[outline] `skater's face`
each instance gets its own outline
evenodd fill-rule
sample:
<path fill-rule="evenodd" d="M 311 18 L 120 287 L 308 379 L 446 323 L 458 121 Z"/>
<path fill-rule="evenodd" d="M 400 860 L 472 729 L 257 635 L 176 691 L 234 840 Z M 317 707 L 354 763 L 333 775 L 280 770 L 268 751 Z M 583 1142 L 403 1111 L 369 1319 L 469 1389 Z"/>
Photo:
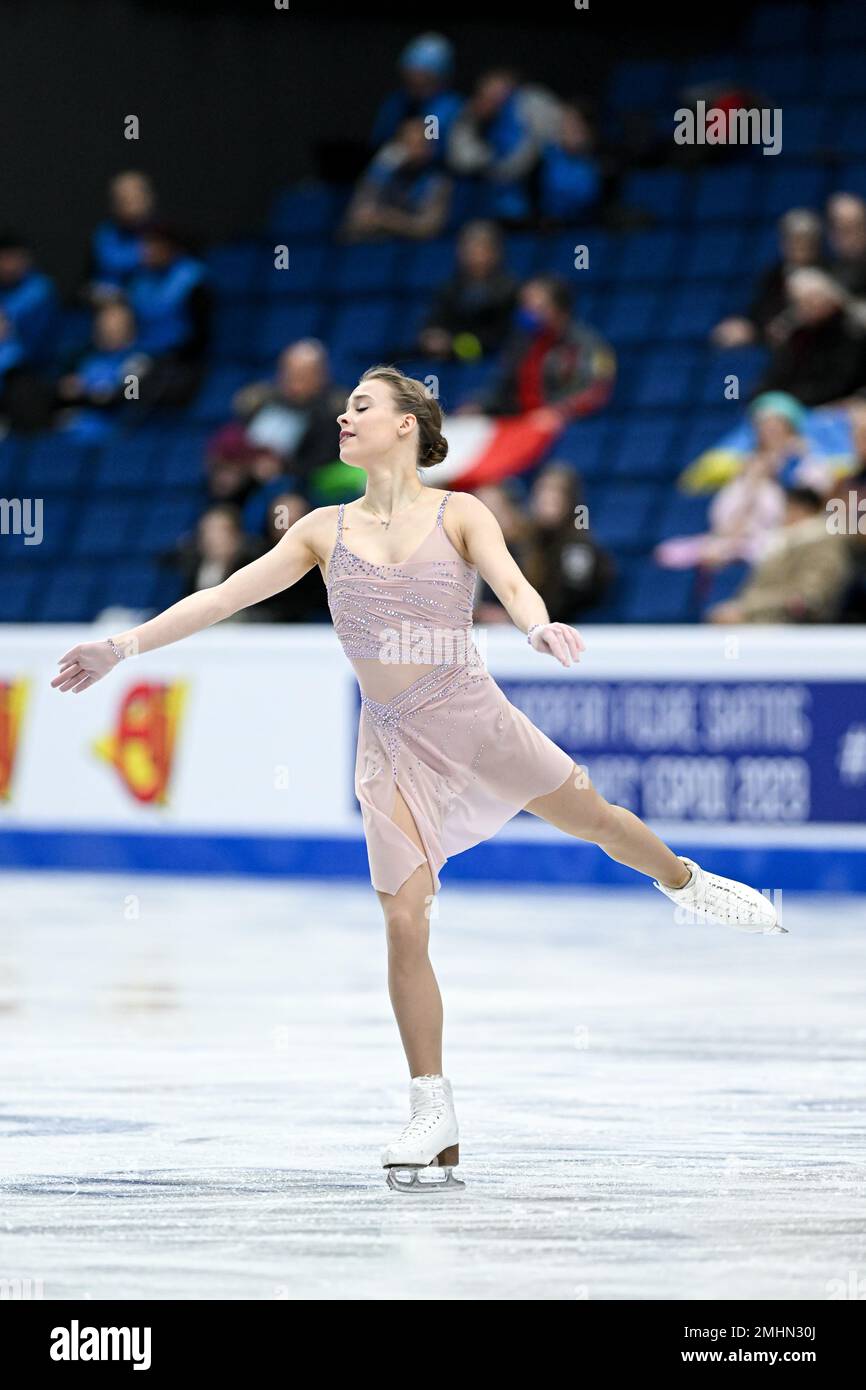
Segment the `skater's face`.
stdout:
<path fill-rule="evenodd" d="M 340 459 L 346 463 L 364 468 L 370 460 L 387 455 L 399 444 L 411 436 L 417 439 L 417 423 L 416 416 L 398 409 L 387 383 L 376 379 L 361 382 L 349 398 L 345 411 L 336 419 L 340 429 L 339 446 Z"/>

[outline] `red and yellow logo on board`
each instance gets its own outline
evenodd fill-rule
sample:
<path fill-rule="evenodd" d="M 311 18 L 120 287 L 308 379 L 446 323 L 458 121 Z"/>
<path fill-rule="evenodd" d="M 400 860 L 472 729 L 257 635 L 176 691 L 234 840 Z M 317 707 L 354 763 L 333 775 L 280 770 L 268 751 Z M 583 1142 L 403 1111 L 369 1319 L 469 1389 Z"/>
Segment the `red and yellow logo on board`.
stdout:
<path fill-rule="evenodd" d="M 8 681 L 0 681 L 0 801 L 7 801 L 11 799 L 11 786 L 19 740 L 24 708 L 29 684 L 25 679 Z"/>
<path fill-rule="evenodd" d="M 166 804 L 179 721 L 188 688 L 186 683 L 167 684 L 143 682 L 129 689 L 122 702 L 118 715 L 116 730 L 97 740 L 94 746 L 96 753 L 114 766 L 127 789 L 138 802 L 160 805 Z"/>

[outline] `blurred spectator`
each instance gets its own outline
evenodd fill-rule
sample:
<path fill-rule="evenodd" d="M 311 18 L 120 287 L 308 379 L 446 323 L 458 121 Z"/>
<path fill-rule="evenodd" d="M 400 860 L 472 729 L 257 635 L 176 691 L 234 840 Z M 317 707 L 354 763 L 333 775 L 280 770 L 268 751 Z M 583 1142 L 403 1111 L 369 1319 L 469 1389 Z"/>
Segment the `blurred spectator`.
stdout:
<path fill-rule="evenodd" d="M 144 230 L 153 219 L 155 207 L 155 195 L 150 179 L 140 171 L 125 171 L 115 176 L 109 184 L 109 216 L 97 226 L 92 237 L 88 277 L 90 297 L 98 301 L 117 294 L 144 265 Z"/>
<path fill-rule="evenodd" d="M 94 316 L 92 346 L 83 356 L 73 371 L 62 377 L 58 383 L 58 397 L 62 405 L 85 407 L 106 412 L 123 400 L 127 376 L 134 375 L 141 381 L 150 362 L 137 351 L 135 318 L 128 305 L 119 300 L 102 305 Z"/>
<path fill-rule="evenodd" d="M 828 239 L 832 256 L 830 270 L 832 277 L 854 297 L 866 296 L 866 204 L 863 199 L 855 195 L 843 192 L 834 195 L 828 200 L 827 209 Z"/>
<path fill-rule="evenodd" d="M 542 148 L 538 182 L 538 214 L 543 227 L 571 223 L 586 215 L 597 205 L 602 193 L 602 168 L 596 153 L 596 134 L 587 107 L 582 103 L 573 101 L 561 106 L 559 126 L 556 135 Z"/>
<path fill-rule="evenodd" d="M 436 163 L 437 142 L 426 137 L 424 121 L 419 117 L 410 117 L 403 122 L 396 137 L 378 152 L 362 178 L 347 210 L 341 237 L 348 242 L 392 236 L 425 239 L 440 235 L 448 216 L 451 198 L 451 179 Z"/>
<path fill-rule="evenodd" d="M 398 62 L 402 86 L 386 98 L 377 115 L 371 138 L 372 147 L 377 150 L 394 139 L 406 119 L 417 117 L 425 121 L 434 116 L 437 125 L 436 136 L 432 141 L 434 161 L 443 160 L 453 122 L 462 104 L 462 99 L 452 87 L 453 65 L 453 45 L 443 35 L 426 32 L 412 40 L 403 51 Z"/>
<path fill-rule="evenodd" d="M 263 541 L 244 534 L 237 510 L 232 506 L 221 504 L 210 508 L 199 518 L 194 535 L 181 541 L 161 557 L 163 562 L 179 570 L 183 581 L 183 596 L 217 585 L 239 569 L 265 552 L 267 547 Z M 234 615 L 234 620 L 256 621 L 259 604 Z"/>
<path fill-rule="evenodd" d="M 31 250 L 23 237 L 10 232 L 0 235 L 0 411 L 14 428 L 37 429 L 48 423 L 53 403 L 53 389 L 41 373 L 49 361 L 57 319 L 57 299 L 52 280 L 34 267 Z"/>
<path fill-rule="evenodd" d="M 233 403 L 235 411 L 244 424 L 248 440 L 260 449 L 268 449 L 280 459 L 284 469 L 306 486 L 314 469 L 339 458 L 339 432 L 335 417 L 344 409 L 347 392 L 331 382 L 327 353 L 323 344 L 316 339 L 303 339 L 289 346 L 280 354 L 275 381 L 255 383 L 237 392 Z"/>
<path fill-rule="evenodd" d="M 329 616 L 326 592 L 321 572 L 318 566 L 314 566 L 294 584 L 256 606 L 257 617 L 263 622 L 294 623 L 328 621 Z M 269 502 L 266 529 L 267 550 L 273 547 L 295 522 L 310 509 L 307 501 L 293 492 L 275 495 Z"/>
<path fill-rule="evenodd" d="M 215 501 L 226 502 L 241 507 L 264 486 L 270 486 L 275 479 L 280 478 L 282 488 L 287 480 L 282 477 L 283 463 L 273 450 L 255 443 L 249 437 L 241 423 L 226 424 L 214 434 L 208 442 L 205 460 L 209 496 Z"/>
<path fill-rule="evenodd" d="M 613 566 L 609 555 L 595 542 L 584 520 L 586 513 L 579 476 L 569 464 L 553 462 L 544 468 L 533 483 L 529 499 L 529 528 L 523 551 L 523 569 L 527 578 L 544 600 L 552 621 L 569 622 L 601 601 L 613 576 Z"/>
<path fill-rule="evenodd" d="M 151 403 L 181 405 L 188 401 L 200 382 L 201 362 L 209 341 L 212 299 L 204 264 L 188 252 L 177 232 L 162 224 L 150 224 L 143 232 L 143 266 L 130 278 L 128 296 L 138 324 L 138 348 L 154 361 L 141 397 Z"/>
<path fill-rule="evenodd" d="M 487 215 L 520 223 L 531 220 L 535 212 L 536 197 L 529 181 L 538 174 L 542 151 L 557 139 L 561 128 L 559 100 L 545 87 L 522 83 L 513 69 L 493 69 L 481 76 L 471 97 L 464 105 L 453 125 L 447 153 L 447 164 L 458 175 L 478 175 L 489 184 Z"/>
<path fill-rule="evenodd" d="M 481 221 L 468 223 L 461 231 L 457 246 L 457 267 L 455 273 L 438 291 L 420 337 L 419 346 L 424 353 L 443 359 L 475 360 L 500 349 L 508 333 L 515 305 L 518 282 L 504 265 L 502 236 L 495 223 Z"/>
<path fill-rule="evenodd" d="M 734 598 L 714 606 L 707 613 L 708 621 L 719 624 L 754 623 L 811 623 L 832 622 L 837 616 L 852 572 L 847 536 L 830 532 L 822 499 L 814 491 L 804 488 L 787 489 L 783 524 L 774 535 L 763 559 Z"/>
<path fill-rule="evenodd" d="M 508 551 L 522 568 L 523 545 L 529 528 L 529 523 L 518 498 L 507 483 L 485 485 L 475 489 L 475 494 L 490 510 L 499 522 Z M 493 624 L 511 623 L 511 619 L 494 592 L 479 575 L 475 605 L 475 619 L 478 623 Z"/>
<path fill-rule="evenodd" d="M 823 270 L 804 268 L 790 273 L 787 280 L 790 308 L 787 312 L 787 335 L 775 349 L 769 367 L 756 391 L 778 390 L 788 392 L 804 404 L 815 406 L 844 398 L 866 383 L 866 334 L 850 312 L 850 300 L 846 291 Z"/>
<path fill-rule="evenodd" d="M 780 259 L 763 273 L 758 282 L 749 308 L 744 316 L 732 316 L 721 321 L 712 331 L 711 338 L 718 347 L 731 348 L 758 342 L 778 341 L 782 329 L 778 321 L 788 306 L 786 283 L 789 272 L 802 267 L 820 267 L 823 262 L 821 250 L 822 223 L 817 214 L 807 209 L 793 209 L 783 215 L 778 224 Z"/>
<path fill-rule="evenodd" d="M 477 400 L 458 407 L 457 414 L 479 411 L 494 415 L 532 414 L 541 426 L 554 427 L 598 411 L 607 404 L 613 389 L 617 361 L 612 349 L 592 328 L 572 318 L 571 290 L 566 281 L 554 275 L 541 275 L 527 281 L 520 292 L 516 324 L 506 345 L 496 378 Z"/>

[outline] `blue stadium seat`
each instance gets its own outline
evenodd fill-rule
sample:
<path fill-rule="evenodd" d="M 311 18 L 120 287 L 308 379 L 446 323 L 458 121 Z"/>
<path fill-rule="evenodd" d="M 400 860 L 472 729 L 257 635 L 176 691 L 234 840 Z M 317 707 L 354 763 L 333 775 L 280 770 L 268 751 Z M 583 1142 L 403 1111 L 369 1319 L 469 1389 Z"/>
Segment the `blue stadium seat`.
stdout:
<path fill-rule="evenodd" d="M 746 43 L 755 48 L 776 48 L 803 44 L 808 36 L 810 6 L 804 3 L 763 5 L 751 15 L 746 28 Z"/>
<path fill-rule="evenodd" d="M 847 45 L 823 49 L 819 57 L 818 68 L 818 93 L 828 100 L 838 102 L 845 101 L 849 98 L 862 98 L 864 79 L 864 59 L 861 45 Z"/>
<path fill-rule="evenodd" d="M 255 315 L 254 300 L 239 300 L 218 302 L 214 313 L 211 346 L 212 359 L 219 361 L 237 361 L 243 359 L 254 359 L 256 354 Z"/>
<path fill-rule="evenodd" d="M 278 193 L 272 203 L 268 223 L 269 229 L 275 238 L 291 241 L 297 238 L 309 238 L 324 237 L 329 234 L 347 199 L 338 190 L 326 184 L 312 184 L 284 190 Z"/>
<path fill-rule="evenodd" d="M 690 188 L 691 181 L 688 175 L 678 170 L 659 169 L 655 170 L 634 170 L 624 177 L 622 188 L 622 200 L 625 205 L 642 209 L 650 213 L 661 222 L 679 223 L 691 203 Z"/>
<path fill-rule="evenodd" d="M 679 623 L 696 620 L 697 614 L 694 571 L 663 570 L 648 555 L 641 566 L 635 582 L 628 587 L 622 607 L 622 621 L 635 623 Z"/>
<path fill-rule="evenodd" d="M 832 142 L 834 149 L 844 157 L 856 157 L 866 155 L 866 102 L 855 102 L 845 108 L 839 115 L 839 119 L 832 122 Z M 863 66 L 866 68 L 866 59 Z"/>
<path fill-rule="evenodd" d="M 727 228 L 697 229 L 685 249 L 677 268 L 678 277 L 701 280 L 718 279 L 732 275 L 746 263 L 750 248 L 750 239 L 740 226 L 732 226 Z"/>
<path fill-rule="evenodd" d="M 783 110 L 782 126 L 783 158 L 795 157 L 799 158 L 814 157 L 824 150 L 827 145 L 835 143 L 832 137 L 835 124 L 829 117 L 828 107 L 816 102 L 785 102 Z"/>
<path fill-rule="evenodd" d="M 795 169 L 778 166 L 775 157 L 768 157 L 763 161 L 768 166 L 761 181 L 761 210 L 765 217 L 777 218 L 793 207 L 809 207 L 818 210 L 831 188 L 829 171 L 823 166 Z"/>
<path fill-rule="evenodd" d="M 138 516 L 132 547 L 137 554 L 155 554 L 168 550 L 182 537 L 192 532 L 202 511 L 200 496 L 185 494 L 160 498 L 159 505 L 143 509 L 143 514 Z"/>
<path fill-rule="evenodd" d="M 594 326 L 615 346 L 647 341 L 656 336 L 661 319 L 662 293 L 657 287 L 649 288 L 635 288 L 611 294 L 597 304 L 592 321 Z"/>
<path fill-rule="evenodd" d="M 43 587 L 36 599 L 36 617 L 39 622 L 91 622 L 100 606 L 96 598 L 100 582 L 100 572 L 104 563 L 70 559 L 66 561 L 47 577 Z"/>
<path fill-rule="evenodd" d="M 707 83 L 738 81 L 740 76 L 741 66 L 741 56 L 735 52 L 706 54 L 687 60 L 683 65 L 681 76 L 681 85 L 685 87 Z"/>
<path fill-rule="evenodd" d="M 682 346 L 675 348 L 663 348 L 649 356 L 640 375 L 635 394 L 635 404 L 642 406 L 664 406 L 685 405 L 691 401 L 699 363 L 702 358 L 699 350 Z"/>
<path fill-rule="evenodd" d="M 758 207 L 757 196 L 762 171 L 755 168 L 752 163 L 738 163 L 730 167 L 703 170 L 699 174 L 692 204 L 695 219 L 700 222 L 715 221 L 732 221 L 739 222 L 756 217 Z"/>
<path fill-rule="evenodd" d="M 858 194 L 866 199 L 866 160 L 863 161 L 846 163 L 839 170 L 835 181 L 835 188 L 841 191 L 846 191 Z"/>
<path fill-rule="evenodd" d="M 675 416 L 652 414 L 647 416 L 631 415 L 612 431 L 613 439 L 610 451 L 609 472 L 617 476 L 638 479 L 671 478 L 680 470 L 681 460 L 678 450 L 679 433 Z"/>
<path fill-rule="evenodd" d="M 603 415 L 589 419 L 572 422 L 551 447 L 547 461 L 560 460 L 570 463 L 582 477 L 588 480 L 607 477 L 606 462 L 612 437 L 612 428 L 608 419 Z"/>
<path fill-rule="evenodd" d="M 166 488 L 186 487 L 204 487 L 204 462 L 207 440 L 211 431 L 205 428 L 200 430 L 183 429 L 172 433 L 158 451 L 155 472 L 160 486 Z"/>
<path fill-rule="evenodd" d="M 741 68 L 743 78 L 773 107 L 786 107 L 788 100 L 810 98 L 817 95 L 817 63 L 812 54 L 805 49 L 791 49 L 774 53 L 764 50 L 745 56 Z M 784 120 L 783 116 L 783 141 L 784 137 Z"/>
<path fill-rule="evenodd" d="M 361 301 L 346 304 L 338 309 L 331 323 L 329 342 L 335 355 L 362 355 L 380 356 L 391 345 L 394 316 L 390 297 L 375 300 Z M 400 325 L 394 324 L 395 331 Z"/>
<path fill-rule="evenodd" d="M 820 8 L 817 17 L 823 41 L 828 44 L 846 44 L 854 40 L 862 44 L 866 43 L 866 8 L 860 3 L 828 4 Z"/>
<path fill-rule="evenodd" d="M 98 489 L 136 491 L 156 486 L 159 437 L 150 432 L 139 434 L 131 433 L 105 446 L 97 456 L 94 480 Z"/>
<path fill-rule="evenodd" d="M 25 560 L 18 563 L 8 562 L 0 565 L 0 623 L 19 623 L 32 621 L 37 608 L 37 596 L 43 582 L 43 575 L 30 563 Z"/>
<path fill-rule="evenodd" d="M 653 282 L 669 278 L 677 272 L 685 244 L 684 234 L 678 231 L 661 229 L 652 231 L 634 233 L 626 239 L 619 268 L 619 277 L 625 281 L 640 282 Z"/>
<path fill-rule="evenodd" d="M 691 535 L 701 533 L 707 529 L 710 498 L 705 495 L 695 496 L 685 495 L 672 489 L 663 496 L 657 528 L 657 540 L 682 535 Z"/>
<path fill-rule="evenodd" d="M 274 363 L 279 355 L 286 347 L 303 338 L 320 336 L 323 322 L 322 310 L 319 301 L 312 300 L 283 300 L 270 303 L 261 311 L 255 330 L 255 359 L 263 363 Z"/>
<path fill-rule="evenodd" d="M 758 346 L 735 349 L 708 349 L 705 355 L 697 389 L 697 400 L 708 406 L 724 406 L 725 379 L 730 376 L 737 376 L 739 383 L 739 400 L 741 409 L 764 369 L 767 361 L 767 352 Z"/>
<path fill-rule="evenodd" d="M 626 551 L 644 551 L 654 542 L 659 496 L 665 485 L 652 481 L 622 481 L 618 479 L 612 483 L 590 482 L 588 489 L 590 526 L 596 538 L 603 546 Z"/>
<path fill-rule="evenodd" d="M 399 286 L 394 287 L 410 292 L 425 291 L 430 295 L 451 276 L 455 266 L 455 244 L 452 238 L 439 238 L 434 240 L 421 242 L 407 247 L 401 269 Z"/>
<path fill-rule="evenodd" d="M 325 245 L 301 243 L 288 246 L 288 263 L 277 268 L 273 246 L 267 246 L 257 262 L 253 276 L 253 288 L 257 294 L 280 299 L 290 296 L 308 297 L 327 293 L 332 287 L 334 261 L 332 248 Z"/>
<path fill-rule="evenodd" d="M 617 278 L 620 258 L 628 239 L 594 227 L 581 233 L 573 232 L 558 233 L 549 239 L 545 247 L 545 263 L 547 268 L 568 277 L 573 277 L 579 293 L 583 286 L 609 282 Z M 587 247 L 588 261 L 586 268 L 575 269 L 575 249 L 578 245 Z"/>
<path fill-rule="evenodd" d="M 380 243 L 352 245 L 341 248 L 332 265 L 331 284 L 332 291 L 341 297 L 362 294 L 384 293 L 399 287 L 401 280 L 402 244 L 393 239 Z"/>
<path fill-rule="evenodd" d="M 138 531 L 143 512 L 152 509 L 149 500 L 122 498 L 115 496 L 100 496 L 92 499 L 85 503 L 80 511 L 77 525 L 71 538 L 71 554 L 81 558 L 122 556 L 128 552 L 133 533 Z"/>
<path fill-rule="evenodd" d="M 550 269 L 544 257 L 544 244 L 539 236 L 529 233 L 513 234 L 506 236 L 505 251 L 505 261 L 509 269 L 521 280 L 529 278 L 538 271 Z"/>
<path fill-rule="evenodd" d="M 672 96 L 679 80 L 679 74 L 675 64 L 668 61 L 638 60 L 629 59 L 617 64 L 608 88 L 607 103 L 614 109 L 626 109 L 656 108 Z"/>
<path fill-rule="evenodd" d="M 76 490 L 84 478 L 85 468 L 90 452 L 87 447 L 73 440 L 63 433 L 43 434 L 34 439 L 23 461 L 23 485 L 34 494 L 53 489 Z"/>
<path fill-rule="evenodd" d="M 265 252 L 259 242 L 243 241 L 216 247 L 209 251 L 205 259 L 213 287 L 219 295 L 232 296 L 242 296 L 250 293 L 253 286 L 253 278 Z"/>
<path fill-rule="evenodd" d="M 209 372 L 195 400 L 189 410 L 189 420 L 200 423 L 219 423 L 231 418 L 231 401 L 235 392 L 250 382 L 250 372 L 247 366 L 232 365 L 214 369 Z"/>
<path fill-rule="evenodd" d="M 112 565 L 102 588 L 101 607 L 117 604 L 135 608 L 149 609 L 156 606 L 154 602 L 158 580 L 158 573 L 153 563 L 148 560 L 134 560 L 126 559 Z"/>
<path fill-rule="evenodd" d="M 656 335 L 659 340 L 670 342 L 677 341 L 704 340 L 717 322 L 733 310 L 726 285 L 717 283 L 707 284 L 687 284 L 674 289 L 666 298 L 656 324 Z"/>

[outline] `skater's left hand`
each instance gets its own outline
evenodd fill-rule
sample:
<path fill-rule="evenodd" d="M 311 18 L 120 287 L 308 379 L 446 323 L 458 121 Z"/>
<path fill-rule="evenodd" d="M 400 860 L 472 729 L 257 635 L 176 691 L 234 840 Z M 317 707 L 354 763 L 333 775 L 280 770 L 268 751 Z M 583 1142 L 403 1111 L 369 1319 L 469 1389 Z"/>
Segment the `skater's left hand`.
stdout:
<path fill-rule="evenodd" d="M 585 643 L 579 632 L 574 628 L 561 622 L 556 622 L 537 627 L 532 634 L 530 644 L 537 652 L 553 655 L 564 666 L 569 667 L 574 662 L 579 662 L 581 652 L 585 651 Z"/>

